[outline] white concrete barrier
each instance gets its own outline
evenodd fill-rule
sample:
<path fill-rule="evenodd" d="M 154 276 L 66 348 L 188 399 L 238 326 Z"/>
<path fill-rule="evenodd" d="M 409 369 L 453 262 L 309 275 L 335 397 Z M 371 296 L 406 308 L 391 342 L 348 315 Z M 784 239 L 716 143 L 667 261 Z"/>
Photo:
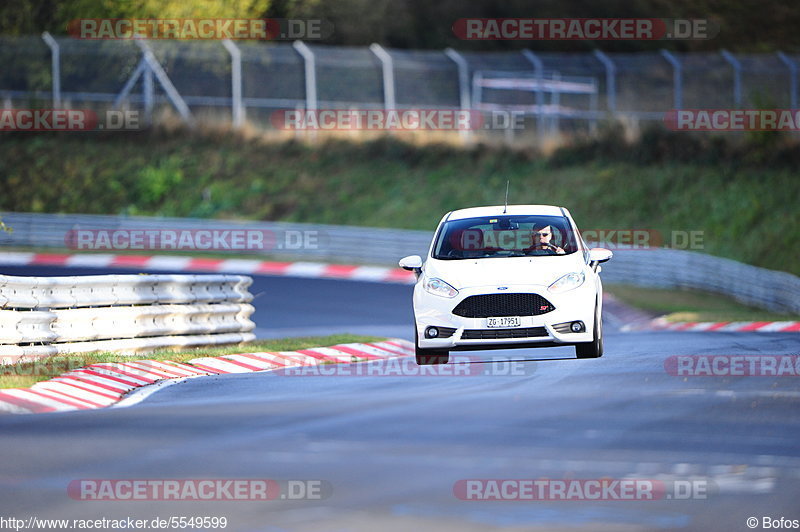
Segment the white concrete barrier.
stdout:
<path fill-rule="evenodd" d="M 104 275 L 98 276 L 46 277 L 22 277 L 0 276 L 0 363 L 13 363 L 25 358 L 35 358 L 59 354 L 113 350 L 133 353 L 157 348 L 237 343 L 254 339 L 252 331 L 256 325 L 249 319 L 255 309 L 249 302 L 254 298 L 247 289 L 253 281 L 250 277 L 235 275 Z"/>
<path fill-rule="evenodd" d="M 146 304 L 239 302 L 246 303 L 253 299 L 247 289 L 252 283 L 252 277 L 238 275 L 111 275 L 56 277 L 16 277 L 0 275 L 0 308 L 32 309 L 37 308 L 64 308 Z"/>

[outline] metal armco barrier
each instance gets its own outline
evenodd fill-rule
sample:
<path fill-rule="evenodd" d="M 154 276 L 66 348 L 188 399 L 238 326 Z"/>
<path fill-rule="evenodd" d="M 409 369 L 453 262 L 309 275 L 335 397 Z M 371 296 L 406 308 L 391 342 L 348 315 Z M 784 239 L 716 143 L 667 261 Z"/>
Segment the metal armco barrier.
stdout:
<path fill-rule="evenodd" d="M 266 232 L 274 236 L 274 246 L 268 241 L 264 249 L 211 250 L 239 254 L 265 255 L 293 259 L 372 264 L 393 264 L 409 250 L 422 255 L 427 250 L 431 237 L 431 232 L 376 228 L 278 222 L 234 221 L 182 218 L 132 217 L 94 215 L 72 215 L 19 213 L 0 213 L 5 224 L 14 230 L 10 233 L 0 232 L 0 246 L 19 246 L 45 248 L 69 248 L 71 231 L 81 230 L 126 231 L 141 230 L 154 231 L 167 230 L 174 231 L 223 230 L 245 230 Z M 145 254 L 160 254 L 158 249 L 133 249 L 127 251 Z M 307 243 L 297 243 L 305 234 L 314 237 Z M 125 252 L 124 249 L 98 250 L 107 253 Z M 177 250 L 191 254 L 191 249 Z"/>
<path fill-rule="evenodd" d="M 645 249 L 614 249 L 614 258 L 603 266 L 603 282 L 662 288 L 688 288 L 723 294 L 749 305 L 777 312 L 800 313 L 800 278 L 789 273 L 771 270 L 697 252 L 664 248 Z"/>
<path fill-rule="evenodd" d="M 289 260 L 309 260 L 394 266 L 401 257 L 414 254 L 426 255 L 432 236 L 431 232 L 376 228 L 272 222 L 232 222 L 198 219 L 14 213 L 0 213 L 5 223 L 14 229 L 12 233 L 0 233 L 0 246 L 15 246 L 39 248 L 64 248 L 68 232 L 77 228 L 194 230 L 207 227 L 272 231 L 278 234 L 285 231 L 314 232 L 319 236 L 317 245 L 287 249 L 249 250 L 251 254 L 267 255 Z M 800 278 L 788 273 L 770 270 L 697 252 L 663 248 L 627 249 L 618 246 L 613 249 L 615 257 L 603 266 L 603 279 L 607 282 L 666 288 L 690 288 L 724 294 L 746 304 L 779 312 L 800 313 Z M 157 255 L 159 250 L 141 250 L 142 254 Z M 0 288 L 0 307 L 2 307 L 4 294 Z M 248 253 L 236 250 L 235 254 Z M 76 294 L 81 288 L 75 287 Z"/>
<path fill-rule="evenodd" d="M 248 289 L 252 281 L 251 277 L 235 275 L 118 275 L 55 277 L 16 277 L 0 275 L 0 363 L 13 363 L 21 358 L 108 350 L 137 351 L 157 348 L 236 343 L 255 339 L 251 332 L 256 325 L 249 319 L 255 308 L 249 303 L 253 298 Z"/>
<path fill-rule="evenodd" d="M 60 308 L 182 303 L 214 303 L 227 302 L 246 303 L 253 299 L 247 289 L 253 280 L 245 276 L 231 275 L 112 275 L 57 277 L 14 277 L 0 275 L 0 308 Z"/>

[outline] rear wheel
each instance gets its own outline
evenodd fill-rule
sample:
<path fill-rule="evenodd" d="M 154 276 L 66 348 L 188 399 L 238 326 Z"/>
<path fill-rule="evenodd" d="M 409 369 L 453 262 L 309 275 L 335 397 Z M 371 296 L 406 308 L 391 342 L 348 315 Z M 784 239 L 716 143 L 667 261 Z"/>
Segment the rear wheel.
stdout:
<path fill-rule="evenodd" d="M 578 359 L 596 358 L 603 356 L 603 344 L 602 323 L 602 319 L 596 306 L 594 321 L 594 327 L 593 340 L 592 342 L 576 344 L 575 348 Z"/>
<path fill-rule="evenodd" d="M 421 349 L 418 344 L 418 336 L 415 328 L 415 349 L 416 361 L 418 365 L 427 365 L 446 364 L 449 360 L 449 351 L 445 349 Z"/>

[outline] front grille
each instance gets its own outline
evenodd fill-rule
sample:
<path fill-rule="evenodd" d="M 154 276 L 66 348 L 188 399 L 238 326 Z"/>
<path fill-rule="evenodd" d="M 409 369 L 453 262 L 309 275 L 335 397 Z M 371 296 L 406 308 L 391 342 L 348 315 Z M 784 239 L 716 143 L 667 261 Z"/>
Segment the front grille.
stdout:
<path fill-rule="evenodd" d="M 499 339 L 522 338 L 545 337 L 549 335 L 544 327 L 530 327 L 528 328 L 490 329 L 465 329 L 460 339 Z"/>
<path fill-rule="evenodd" d="M 538 294 L 528 293 L 511 293 L 507 294 L 492 294 L 469 296 L 459 303 L 453 310 L 453 314 L 464 317 L 471 318 L 502 317 L 507 316 L 534 316 L 551 312 L 555 307 L 546 299 Z"/>

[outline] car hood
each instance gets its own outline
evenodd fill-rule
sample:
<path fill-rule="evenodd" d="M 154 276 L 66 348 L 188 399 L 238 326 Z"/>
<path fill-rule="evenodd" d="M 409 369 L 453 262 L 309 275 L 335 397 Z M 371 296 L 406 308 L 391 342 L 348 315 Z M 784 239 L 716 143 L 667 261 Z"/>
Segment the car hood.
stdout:
<path fill-rule="evenodd" d="M 430 277 L 438 277 L 458 289 L 491 285 L 496 286 L 526 284 L 548 286 L 560 277 L 568 273 L 582 270 L 584 266 L 582 253 L 574 253 L 569 255 L 559 256 L 515 257 L 451 260 L 429 259 L 425 265 L 425 276 Z"/>

